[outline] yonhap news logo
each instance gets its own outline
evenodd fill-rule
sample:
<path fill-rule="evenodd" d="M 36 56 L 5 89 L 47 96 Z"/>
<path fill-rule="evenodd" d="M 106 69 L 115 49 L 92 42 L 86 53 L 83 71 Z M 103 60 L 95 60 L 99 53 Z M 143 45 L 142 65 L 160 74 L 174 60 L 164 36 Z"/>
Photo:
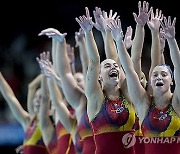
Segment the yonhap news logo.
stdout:
<path fill-rule="evenodd" d="M 133 133 L 126 133 L 122 138 L 122 142 L 124 146 L 124 148 L 129 148 L 133 146 L 138 142 L 140 144 L 180 144 L 180 137 L 151 137 L 135 136 L 135 134 Z"/>
<path fill-rule="evenodd" d="M 136 142 L 136 138 L 134 133 L 126 133 L 122 138 L 122 142 L 124 146 L 124 148 L 129 148 L 133 146 L 134 146 L 134 145 Z"/>

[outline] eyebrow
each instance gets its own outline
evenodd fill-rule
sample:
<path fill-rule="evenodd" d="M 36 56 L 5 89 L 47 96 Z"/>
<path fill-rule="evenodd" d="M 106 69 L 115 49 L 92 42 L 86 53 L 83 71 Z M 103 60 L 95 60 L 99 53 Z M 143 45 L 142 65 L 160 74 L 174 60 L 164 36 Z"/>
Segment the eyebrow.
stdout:
<path fill-rule="evenodd" d="M 168 71 L 161 71 L 161 73 L 165 73 L 168 74 Z M 156 71 L 151 74 L 159 73 L 158 72 L 158 71 Z"/>
<path fill-rule="evenodd" d="M 105 63 L 104 66 L 108 65 L 112 65 L 109 63 Z"/>

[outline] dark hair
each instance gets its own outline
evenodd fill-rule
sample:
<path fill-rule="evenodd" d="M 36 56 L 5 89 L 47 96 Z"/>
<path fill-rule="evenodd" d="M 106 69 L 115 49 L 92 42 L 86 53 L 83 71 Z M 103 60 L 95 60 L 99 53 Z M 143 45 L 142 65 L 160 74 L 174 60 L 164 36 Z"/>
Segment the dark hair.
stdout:
<path fill-rule="evenodd" d="M 170 66 L 166 64 L 161 64 L 157 66 L 163 66 L 167 68 L 170 74 L 172 79 L 173 79 L 174 75 L 174 74 Z"/>

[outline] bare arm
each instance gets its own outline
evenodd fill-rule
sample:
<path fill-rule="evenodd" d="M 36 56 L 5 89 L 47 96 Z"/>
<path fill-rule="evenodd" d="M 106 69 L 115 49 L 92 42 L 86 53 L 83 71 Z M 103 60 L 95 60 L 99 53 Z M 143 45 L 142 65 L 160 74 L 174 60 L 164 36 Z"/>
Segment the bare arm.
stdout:
<path fill-rule="evenodd" d="M 56 83 L 53 80 L 49 79 L 48 78 L 48 83 L 50 92 L 50 96 L 53 104 L 56 110 L 58 117 L 58 118 L 66 129 L 70 132 L 72 132 L 73 126 L 75 120 L 70 113 L 66 105 L 65 104 L 64 100 L 62 98 L 61 92 L 59 90 Z"/>
<path fill-rule="evenodd" d="M 180 82 L 180 51 L 177 43 L 175 37 L 175 27 L 176 19 L 175 17 L 171 24 L 171 18 L 172 17 L 168 16 L 168 19 L 164 18 L 164 22 L 161 22 L 161 23 L 163 30 L 163 34 L 167 40 L 169 46 L 171 59 L 174 66 L 174 73 L 175 87 L 173 99 L 173 106 L 175 110 L 178 114 L 180 117 L 180 95 L 179 97 L 180 90 L 180 86 L 179 88 Z"/>
<path fill-rule="evenodd" d="M 36 58 L 39 64 L 42 74 L 41 81 L 40 79 L 41 87 L 41 94 L 42 98 L 40 103 L 40 107 L 38 116 L 40 124 L 40 128 L 42 132 L 42 136 L 46 146 L 48 146 L 51 141 L 52 138 L 55 132 L 55 129 L 53 124 L 49 116 L 50 106 L 49 91 L 48 91 L 46 75 L 45 77 L 44 73 L 44 69 L 42 69 L 46 66 L 42 65 L 43 61 L 47 61 L 45 60 L 50 59 L 50 53 L 48 52 L 43 52 L 40 54 L 40 58 L 38 57 Z"/>
<path fill-rule="evenodd" d="M 131 57 L 133 62 L 134 68 L 138 76 L 140 80 L 142 76 L 141 63 L 141 59 L 143 47 L 144 41 L 145 32 L 144 27 L 146 23 L 148 20 L 151 8 L 149 12 L 149 3 L 145 1 L 143 3 L 141 7 L 141 1 L 139 1 L 138 4 L 139 13 L 137 16 L 136 13 L 133 13 L 134 19 L 136 22 L 136 26 L 135 35 L 134 37 L 132 46 L 131 51 Z"/>
<path fill-rule="evenodd" d="M 117 16 L 117 12 L 113 13 L 115 14 L 111 13 L 114 11 L 110 10 L 109 15 L 108 17 L 107 12 L 103 11 L 103 16 L 101 16 L 101 20 L 103 21 L 103 25 L 105 30 L 105 35 L 104 42 L 105 50 L 106 58 L 112 59 L 116 61 L 119 66 L 121 70 L 121 78 L 120 82 L 121 80 L 120 86 L 122 83 L 126 83 L 123 81 L 127 81 L 125 79 L 125 75 L 123 70 L 122 69 L 120 60 L 118 56 L 116 45 L 113 39 L 111 32 L 107 27 L 108 24 L 113 20 L 118 20 L 119 16 Z"/>
<path fill-rule="evenodd" d="M 66 46 L 67 50 L 67 52 L 68 56 L 71 69 L 72 74 L 75 74 L 76 73 L 75 66 L 75 58 L 74 51 L 74 47 L 73 47 L 69 44 L 67 44 L 67 48 Z"/>
<path fill-rule="evenodd" d="M 160 37 L 160 45 L 161 55 L 161 59 L 160 63 L 163 64 L 165 64 L 165 59 L 164 55 L 165 43 L 166 39 L 163 35 L 162 32 L 162 28 L 160 28 L 160 33 L 159 31 L 160 35 L 159 33 Z"/>
<path fill-rule="evenodd" d="M 40 128 L 42 132 L 43 141 L 45 142 L 46 146 L 48 146 L 51 141 L 52 138 L 55 132 L 55 128 L 49 116 L 50 106 L 49 92 L 48 89 L 47 84 L 47 80 L 44 74 L 42 77 L 41 85 L 42 93 L 42 97 L 40 107 L 39 116 Z"/>
<path fill-rule="evenodd" d="M 79 105 L 79 101 L 83 93 L 82 89 L 77 85 L 76 81 L 73 76 L 69 62 L 69 57 L 68 59 L 67 51 L 66 47 L 67 47 L 65 36 L 68 34 L 64 33 L 61 33 L 57 30 L 53 28 L 49 28 L 45 31 L 44 29 L 44 34 L 51 37 L 57 41 L 57 48 L 56 46 L 57 53 L 56 58 L 57 68 L 57 72 L 60 77 L 62 82 L 61 83 L 62 89 L 66 98 L 73 108 L 76 109 Z"/>
<path fill-rule="evenodd" d="M 86 47 L 85 42 L 85 38 L 83 30 L 80 28 L 78 33 L 77 31 L 75 34 L 76 45 L 79 47 L 80 58 L 82 66 L 82 71 L 85 79 L 86 77 L 86 75 L 89 63 L 89 58 L 88 56 Z"/>
<path fill-rule="evenodd" d="M 17 120 L 21 125 L 23 128 L 25 132 L 30 122 L 30 118 L 28 112 L 27 112 L 23 109 L 21 105 L 17 99 L 14 93 L 11 88 L 7 82 L 4 78 L 1 72 L 0 73 L 0 90 L 2 95 L 8 104 L 8 105 L 10 108 L 13 114 Z"/>
<path fill-rule="evenodd" d="M 156 8 L 156 12 L 155 16 L 152 10 L 151 15 L 151 19 L 147 22 L 148 26 L 151 31 L 152 40 L 151 49 L 151 67 L 149 73 L 149 86 L 151 84 L 150 82 L 150 78 L 152 71 L 153 70 L 155 66 L 159 65 L 161 61 L 161 56 L 160 39 L 159 34 L 160 28 L 159 30 L 160 26 L 160 20 L 164 19 L 163 18 L 162 11 L 157 9 Z M 147 87 L 149 88 L 151 86 Z"/>
<path fill-rule="evenodd" d="M 88 115 L 90 119 L 91 120 L 99 109 L 104 98 L 103 93 L 101 89 L 100 85 L 98 81 L 99 80 L 100 62 L 100 58 L 95 40 L 93 35 L 92 28 L 93 27 L 91 19 L 88 8 L 84 8 L 86 9 L 86 16 L 80 16 L 79 19 L 77 17 L 76 20 L 79 24 L 83 30 L 85 34 L 86 44 L 88 55 L 90 60 L 87 73 L 86 80 L 85 93 L 87 97 L 89 103 L 87 108 L 88 110 Z"/>
<path fill-rule="evenodd" d="M 46 60 L 42 60 L 38 63 L 41 65 L 42 71 L 48 79 L 48 86 L 50 94 L 50 96 L 52 103 L 56 110 L 56 112 L 58 116 L 58 118 L 66 129 L 67 129 L 70 133 L 73 126 L 74 119 L 72 119 L 71 115 L 68 109 L 67 108 L 65 103 L 62 97 L 61 91 L 59 89 L 54 79 L 54 74 L 53 74 L 48 70 L 51 70 L 52 66 L 51 62 L 47 59 Z"/>
<path fill-rule="evenodd" d="M 92 22 L 94 27 L 99 31 L 100 31 L 101 34 L 104 42 L 105 42 L 105 37 L 106 33 L 105 35 L 105 29 L 103 21 L 101 16 L 103 15 L 103 10 L 102 12 L 101 8 L 97 7 L 96 6 L 94 11 L 93 9 L 93 14 L 95 21 L 96 22 Z"/>
<path fill-rule="evenodd" d="M 123 67 L 126 74 L 127 83 L 128 87 L 128 91 L 131 99 L 137 111 L 140 118 L 141 123 L 142 122 L 147 112 L 148 107 L 148 103 L 144 103 L 144 99 L 147 98 L 146 92 L 144 88 L 140 84 L 138 76 L 134 69 L 134 67 L 131 59 L 125 47 L 123 40 L 123 33 L 122 31 L 120 19 L 117 20 L 119 21 L 115 21 L 115 19 L 109 26 L 110 30 L 111 29 L 113 37 L 117 45 L 118 53 Z"/>
<path fill-rule="evenodd" d="M 30 82 L 28 86 L 28 90 L 27 103 L 27 107 L 28 111 L 30 114 L 34 114 L 33 105 L 33 100 L 36 90 L 40 87 L 41 79 L 42 75 L 40 74 L 36 76 L 33 80 L 33 81 Z"/>

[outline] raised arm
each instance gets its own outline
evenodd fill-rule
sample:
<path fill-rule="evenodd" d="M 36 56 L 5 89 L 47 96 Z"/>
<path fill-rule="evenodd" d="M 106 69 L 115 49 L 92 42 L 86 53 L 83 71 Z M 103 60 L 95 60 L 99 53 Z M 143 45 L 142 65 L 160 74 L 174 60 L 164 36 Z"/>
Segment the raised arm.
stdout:
<path fill-rule="evenodd" d="M 160 41 L 160 37 L 159 33 L 160 29 L 160 21 L 162 21 L 163 17 L 162 11 L 157 9 L 156 10 L 155 16 L 153 10 L 151 13 L 151 17 L 149 21 L 147 23 L 149 28 L 151 32 L 152 39 L 151 50 L 151 65 L 149 73 L 149 82 L 148 80 L 149 84 L 148 89 L 149 89 L 151 83 L 150 82 L 150 77 L 152 73 L 152 71 L 154 68 L 156 66 L 160 64 L 161 64 L 161 54 Z"/>
<path fill-rule="evenodd" d="M 71 69 L 72 74 L 75 74 L 76 73 L 75 66 L 75 58 L 74 51 L 74 47 L 69 44 L 68 43 L 66 49 L 67 47 L 67 52 L 68 56 Z"/>
<path fill-rule="evenodd" d="M 80 58 L 82 66 L 82 71 L 85 79 L 86 77 L 86 75 L 89 63 L 89 58 L 87 52 L 85 41 L 85 36 L 83 31 L 80 27 L 79 32 L 75 32 L 76 47 L 79 47 Z"/>
<path fill-rule="evenodd" d="M 139 14 L 133 13 L 134 19 L 136 23 L 136 27 L 135 34 L 133 41 L 132 47 L 131 50 L 131 57 L 133 62 L 134 68 L 136 72 L 138 75 L 139 79 L 141 79 L 142 75 L 141 63 L 141 59 L 143 47 L 145 34 L 145 30 L 144 27 L 146 23 L 148 20 L 151 10 L 151 8 L 149 11 L 149 3 L 145 1 L 144 0 L 142 6 L 140 0 L 138 3 Z"/>
<path fill-rule="evenodd" d="M 174 109 L 179 116 L 180 116 L 180 94 L 179 96 L 180 90 L 180 58 L 180 51 L 177 43 L 175 37 L 175 27 L 176 19 L 175 17 L 171 23 L 171 18 L 169 15 L 167 20 L 166 16 L 164 19 L 164 22 L 161 22 L 161 25 L 163 29 L 163 34 L 167 40 L 169 46 L 171 59 L 174 66 L 174 73 L 175 87 L 173 99 L 173 105 Z"/>
<path fill-rule="evenodd" d="M 87 97 L 89 103 L 88 104 L 88 115 L 90 119 L 94 116 L 98 109 L 100 108 L 101 104 L 100 102 L 103 102 L 104 97 L 102 92 L 101 87 L 98 80 L 99 80 L 100 62 L 100 57 L 99 55 L 97 46 L 93 35 L 92 28 L 93 28 L 92 19 L 90 16 L 88 8 L 86 6 L 86 17 L 85 15 L 81 16 L 78 18 L 76 18 L 76 20 L 79 24 L 83 30 L 85 34 L 86 43 L 87 51 L 89 58 L 89 64 L 86 79 L 85 93 Z"/>
<path fill-rule="evenodd" d="M 53 66 L 52 65 L 51 62 L 47 59 L 45 60 L 43 60 L 39 63 L 42 67 L 43 65 L 42 70 L 48 79 L 48 86 L 50 94 L 51 102 L 52 100 L 52 105 L 55 107 L 57 115 L 58 115 L 58 120 L 60 120 L 64 127 L 70 132 L 71 132 L 73 127 L 74 121 L 75 120 L 72 116 L 67 108 L 66 103 L 65 105 L 65 100 L 63 100 L 61 92 L 58 87 L 56 82 L 55 82 L 53 74 L 49 73 L 49 68 Z"/>
<path fill-rule="evenodd" d="M 133 30 L 131 26 L 128 26 L 126 30 L 126 32 L 124 38 L 124 43 L 127 50 L 131 48 L 132 46 L 133 41 L 132 38 Z"/>
<path fill-rule="evenodd" d="M 119 18 L 119 16 L 117 16 L 117 12 L 116 11 L 113 15 L 113 10 L 110 10 L 109 15 L 110 16 L 108 16 L 106 11 L 101 11 L 101 8 L 96 7 L 94 11 L 93 12 L 95 20 L 94 27 L 102 33 L 104 44 L 106 58 L 109 58 L 115 60 L 116 62 L 118 61 L 117 50 L 113 39 L 112 36 L 111 32 L 108 30 L 107 25 L 110 21 L 116 18 Z"/>
<path fill-rule="evenodd" d="M 45 34 L 58 42 L 57 45 L 57 53 L 56 57 L 57 67 L 57 72 L 61 79 L 61 81 L 62 89 L 66 98 L 71 105 L 74 109 L 78 107 L 80 102 L 81 97 L 84 93 L 80 87 L 78 86 L 76 81 L 73 76 L 69 62 L 69 60 L 67 52 L 67 46 L 65 36 L 68 34 L 66 33 L 61 33 L 57 30 L 53 28 L 47 28 Z"/>
<path fill-rule="evenodd" d="M 41 87 L 42 97 L 40 107 L 39 114 L 38 116 L 40 124 L 40 128 L 42 132 L 43 141 L 47 147 L 51 141 L 53 136 L 55 132 L 55 128 L 54 125 L 51 120 L 50 117 L 49 113 L 50 109 L 50 104 L 49 93 L 47 83 L 47 79 L 43 72 L 43 70 L 41 69 L 42 74 L 41 83 Z M 44 52 L 40 54 L 40 60 L 37 56 L 37 61 L 49 59 L 50 55 L 49 56 L 49 52 Z M 43 68 L 42 65 L 40 68 Z M 41 64 L 40 62 L 39 64 Z"/>
<path fill-rule="evenodd" d="M 113 15 L 113 10 L 110 10 L 109 15 L 108 17 L 107 12 L 103 11 L 103 16 L 101 16 L 101 20 L 103 20 L 104 27 L 105 31 L 105 37 L 104 42 L 105 50 L 106 58 L 109 58 L 115 60 L 119 65 L 120 67 L 120 63 L 117 55 L 117 51 L 116 46 L 113 39 L 111 32 L 107 27 L 108 23 L 116 18 L 117 19 L 120 17 L 116 15 L 118 14 L 117 13 L 116 11 Z"/>
<path fill-rule="evenodd" d="M 160 35 L 159 33 L 160 37 L 160 46 L 161 54 L 161 58 L 160 62 L 161 64 L 165 64 L 165 59 L 164 55 L 165 45 L 166 39 L 163 35 L 163 33 L 162 35 L 163 31 L 161 27 L 160 29 L 160 33 L 159 31 Z"/>
<path fill-rule="evenodd" d="M 34 113 L 33 104 L 33 100 L 36 90 L 40 87 L 41 81 L 41 79 L 42 75 L 40 74 L 38 75 L 29 83 L 28 88 L 27 103 L 27 108 L 29 113 L 32 114 L 36 114 Z"/>
<path fill-rule="evenodd" d="M 127 82 L 129 95 L 137 111 L 141 122 L 142 122 L 147 112 L 148 106 L 148 104 L 143 102 L 145 97 L 147 97 L 145 89 L 140 84 L 138 76 L 134 69 L 133 63 L 125 47 L 123 40 L 123 34 L 121 26 L 121 22 L 119 18 L 118 21 L 115 21 L 115 20 L 110 23 L 109 28 L 112 32 L 113 37 L 116 43 L 120 60 L 121 60 L 122 66 L 126 74 L 126 78 Z"/>
<path fill-rule="evenodd" d="M 100 7 L 95 7 L 95 10 L 93 10 L 93 14 L 95 21 L 96 22 L 92 22 L 94 27 L 99 31 L 100 31 L 101 34 L 104 42 L 105 42 L 105 34 L 106 36 L 104 24 L 102 18 L 103 12 Z"/>
<path fill-rule="evenodd" d="M 28 112 L 25 111 L 22 107 L 20 103 L 16 97 L 13 91 L 3 76 L 1 72 L 0 73 L 0 90 L 2 95 L 10 108 L 10 109 L 18 122 L 20 123 L 24 130 L 25 132 L 30 122 L 30 118 Z"/>
<path fill-rule="evenodd" d="M 74 118 L 73 117 L 69 111 L 66 105 L 64 100 L 62 99 L 62 95 L 59 89 L 58 88 L 57 84 L 52 80 L 50 79 L 48 79 L 48 84 L 50 92 L 50 96 L 53 104 L 56 110 L 58 117 L 58 118 L 66 129 L 67 129 L 69 133 L 71 133 L 75 123 L 76 119 Z"/>

